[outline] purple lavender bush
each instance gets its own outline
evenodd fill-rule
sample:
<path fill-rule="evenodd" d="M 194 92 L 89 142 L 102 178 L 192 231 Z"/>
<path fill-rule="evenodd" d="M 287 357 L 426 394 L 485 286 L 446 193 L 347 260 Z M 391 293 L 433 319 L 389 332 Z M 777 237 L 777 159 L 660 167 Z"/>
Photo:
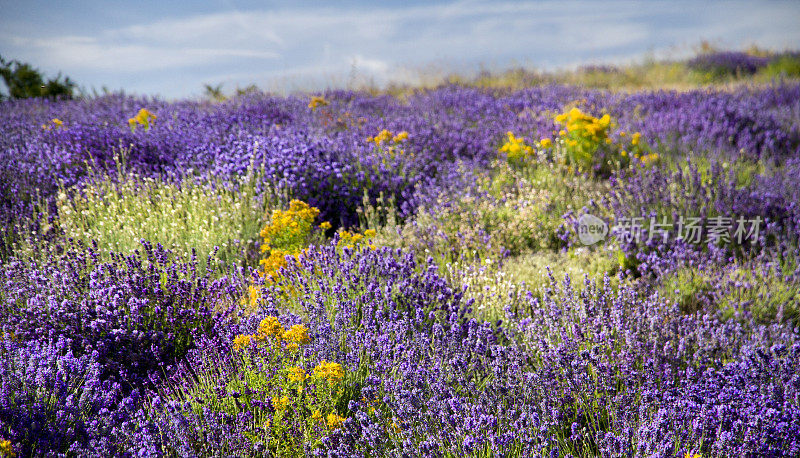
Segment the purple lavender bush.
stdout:
<path fill-rule="evenodd" d="M 69 342 L 63 337 L 53 342 L 42 338 L 21 342 L 16 336 L 6 334 L 0 341 L 0 356 L 3 362 L 0 372 L 0 437 L 10 442 L 11 452 L 17 456 L 109 456 L 120 452 L 111 434 L 128 415 L 125 411 L 136 405 L 138 392 L 124 398 L 119 383 L 101 378 L 102 369 L 97 352 L 77 356 L 70 349 Z"/>
<path fill-rule="evenodd" d="M 690 60 L 687 64 L 690 69 L 708 74 L 713 78 L 720 78 L 724 77 L 750 75 L 754 74 L 761 69 L 767 66 L 770 61 L 769 57 L 756 56 L 743 52 L 727 51 L 729 52 L 716 52 L 701 54 Z"/>
<path fill-rule="evenodd" d="M 130 442 L 150 451 L 183 454 L 242 453 L 259 457 L 270 447 L 252 427 L 253 417 L 273 414 L 268 405 L 240 409 L 235 417 L 213 408 L 210 400 L 245 399 L 252 394 L 223 389 L 237 376 L 234 351 L 229 349 L 236 336 L 253 332 L 265 315 L 282 314 L 285 325 L 301 322 L 308 326 L 311 341 L 302 354 L 314 360 L 340 361 L 349 373 L 360 374 L 348 380 L 348 403 L 339 407 L 345 422 L 317 443 L 305 444 L 304 453 L 341 456 L 424 454 L 589 455 L 637 455 L 671 456 L 686 453 L 720 456 L 752 453 L 791 457 L 798 449 L 796 420 L 800 414 L 798 377 L 792 369 L 800 356 L 797 329 L 746 322 L 724 321 L 717 316 L 687 315 L 658 296 L 644 297 L 629 285 L 618 291 L 589 281 L 579 294 L 566 279 L 562 287 L 554 282 L 542 300 L 530 296 L 527 314 L 510 315 L 506 324 L 479 323 L 469 317 L 469 307 L 438 275 L 434 266 L 417 266 L 411 258 L 389 250 L 338 253 L 333 245 L 315 251 L 284 272 L 285 286 L 263 289 L 262 311 L 229 328 L 228 335 L 206 343 L 187 360 L 186 373 L 175 378 L 159 399 L 140 414 L 142 419 L 130 433 Z M 200 382 L 208 387 L 200 410 L 188 407 Z"/>
<path fill-rule="evenodd" d="M 800 456 L 799 256 L 800 85 L 793 81 L 755 87 L 626 93 L 557 86 L 489 90 L 452 85 L 409 93 L 403 99 L 349 91 L 330 91 L 315 98 L 249 93 L 221 103 L 173 102 L 113 95 L 80 101 L 32 100 L 4 102 L 0 107 L 0 345 L 0 453 L 17 455 L 224 456 L 316 455 L 321 456 Z M 336 240 L 310 249 L 269 278 L 167 251 L 152 239 L 134 254 L 109 253 L 65 239 L 55 199 L 78 199 L 97 176 L 116 181 L 121 170 L 158 182 L 236 188 L 240 174 L 263 169 L 261 186 L 317 207 L 330 232 L 357 226 L 366 206 L 384 205 L 375 220 L 384 225 L 391 210 L 398 236 L 415 235 L 407 250 L 346 248 Z M 580 284 L 543 277 L 530 291 L 519 283 L 495 322 L 480 322 L 456 276 L 447 277 L 447 262 L 543 253 L 568 257 L 579 249 L 562 229 L 585 211 L 622 219 L 699 217 L 702 225 L 724 216 L 762 219 L 760 233 L 745 243 L 689 243 L 649 236 L 647 224 L 639 240 L 611 240 L 629 274 L 617 280 L 588 278 Z M 605 180 L 565 169 L 558 180 L 536 162 L 506 174 L 495 165 L 508 131 L 535 141 L 559 137 L 554 115 L 574 107 L 615 119 L 614 135 L 635 134 L 659 158 L 647 167 L 628 167 Z M 744 74 L 761 65 L 737 55 L 711 58 L 713 65 Z M 145 107 L 148 122 L 128 121 Z"/>
<path fill-rule="evenodd" d="M 640 274 L 651 273 L 658 275 L 661 270 L 668 269 L 675 259 L 702 259 L 703 255 L 690 253 L 704 253 L 721 249 L 715 256 L 721 260 L 727 255 L 736 258 L 771 257 L 790 267 L 796 263 L 798 246 L 790 234 L 798 232 L 800 217 L 795 206 L 797 187 L 788 184 L 796 180 L 798 171 L 796 160 L 792 159 L 769 173 L 755 174 L 743 181 L 736 176 L 737 166 L 726 170 L 720 162 L 713 161 L 708 168 L 689 162 L 676 171 L 661 169 L 642 169 L 618 178 L 613 192 L 608 196 L 606 204 L 612 210 L 617 222 L 637 218 L 641 228 L 626 234 L 617 233 L 620 247 L 626 257 L 626 265 Z M 698 218 L 691 224 L 701 228 L 697 236 L 690 235 L 688 228 L 691 218 Z M 711 232 L 716 225 L 725 229 L 719 234 Z M 667 221 L 666 235 L 660 225 Z M 684 228 L 677 227 L 679 221 L 684 221 Z M 740 225 L 744 231 L 737 235 Z M 624 232 L 626 226 L 619 229 Z"/>
<path fill-rule="evenodd" d="M 93 354 L 100 366 L 100 379 L 118 382 L 127 392 L 144 387 L 172 370 L 175 363 L 181 359 L 192 346 L 196 336 L 212 330 L 217 316 L 233 303 L 231 293 L 236 290 L 228 278 L 213 279 L 210 266 L 205 269 L 200 263 L 173 261 L 168 251 L 144 242 L 142 252 L 128 256 L 112 255 L 110 261 L 101 261 L 97 252 L 90 247 L 67 247 L 64 253 L 44 264 L 14 260 L 1 266 L 0 310 L 3 332 L 13 334 L 16 339 L 27 342 L 43 338 L 63 339 L 75 355 Z"/>

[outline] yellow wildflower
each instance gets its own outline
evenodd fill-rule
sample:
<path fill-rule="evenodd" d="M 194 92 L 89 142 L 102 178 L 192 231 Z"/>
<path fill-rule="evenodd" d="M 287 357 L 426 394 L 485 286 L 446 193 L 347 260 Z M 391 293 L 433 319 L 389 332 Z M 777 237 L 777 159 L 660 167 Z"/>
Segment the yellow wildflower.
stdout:
<path fill-rule="evenodd" d="M 314 372 L 315 377 L 326 380 L 331 383 L 336 383 L 344 378 L 344 370 L 340 364 L 323 360 L 320 364 L 315 367 Z"/>
<path fill-rule="evenodd" d="M 541 140 L 540 144 L 542 148 L 550 148 L 552 145 L 552 140 L 548 138 L 545 138 Z"/>
<path fill-rule="evenodd" d="M 299 325 L 294 325 L 287 331 L 283 334 L 283 338 L 288 341 L 299 345 L 306 344 L 310 342 L 310 338 L 308 335 L 308 330 L 304 325 L 298 324 Z"/>
<path fill-rule="evenodd" d="M 511 131 L 507 132 L 508 140 L 499 150 L 501 152 L 506 153 L 508 159 L 512 161 L 520 160 L 529 155 L 532 155 L 534 152 L 533 148 L 525 143 L 524 137 L 516 137 Z"/>
<path fill-rule="evenodd" d="M 314 410 L 312 414 L 312 420 L 317 421 L 319 421 L 323 419 L 323 417 L 320 411 L 318 410 Z"/>
<path fill-rule="evenodd" d="M 398 143 L 399 143 L 407 139 L 409 135 L 407 131 L 402 131 L 393 137 L 393 142 Z"/>
<path fill-rule="evenodd" d="M 319 209 L 311 206 L 299 200 L 294 199 L 290 203 L 288 210 L 274 210 L 269 224 L 262 229 L 260 234 L 263 239 L 261 253 L 269 252 L 269 256 L 259 261 L 263 268 L 259 273 L 269 279 L 274 280 L 279 269 L 288 265 L 286 257 L 299 255 L 304 247 L 308 245 L 308 239 L 313 229 L 313 221 L 319 214 Z M 324 229 L 329 227 L 330 223 L 324 222 L 319 226 Z"/>
<path fill-rule="evenodd" d="M 248 285 L 248 291 L 246 295 L 240 299 L 240 304 L 245 306 L 249 306 L 251 308 L 255 307 L 257 303 L 260 298 L 261 293 L 259 288 L 253 285 Z"/>
<path fill-rule="evenodd" d="M 389 131 L 385 129 L 383 129 L 378 135 L 374 137 L 370 137 L 370 141 L 374 143 L 378 146 L 379 146 L 385 142 L 393 138 L 393 134 Z"/>
<path fill-rule="evenodd" d="M 146 125 L 157 118 L 157 116 L 145 108 L 141 108 L 134 119 L 138 123 L 142 125 Z"/>
<path fill-rule="evenodd" d="M 0 440 L 0 455 L 4 457 L 14 457 L 15 455 L 10 440 L 4 439 L 5 440 Z"/>
<path fill-rule="evenodd" d="M 278 276 L 278 270 L 288 266 L 288 262 L 286 260 L 286 256 L 290 255 L 290 253 L 282 250 L 272 249 L 268 258 L 262 259 L 258 262 L 263 267 L 263 271 L 260 272 L 262 276 L 266 276 L 270 279 L 273 279 Z"/>
<path fill-rule="evenodd" d="M 560 136 L 564 136 L 566 135 L 566 131 L 562 129 L 563 130 L 559 130 L 558 135 Z"/>
<path fill-rule="evenodd" d="M 309 108 L 314 109 L 315 109 L 320 106 L 325 106 L 329 104 L 329 102 L 322 96 L 313 96 L 310 101 L 308 105 Z"/>
<path fill-rule="evenodd" d="M 128 123 L 131 129 L 135 129 L 137 124 L 144 126 L 145 130 L 149 130 L 153 121 L 158 117 L 148 110 L 142 107 L 134 117 L 128 119 Z"/>
<path fill-rule="evenodd" d="M 693 454 L 687 453 L 685 453 L 684 458 L 702 458 L 702 455 L 698 453 Z"/>
<path fill-rule="evenodd" d="M 658 161 L 659 157 L 660 156 L 656 153 L 653 153 L 642 156 L 640 159 L 642 163 L 643 166 L 648 166 L 653 164 Z"/>
<path fill-rule="evenodd" d="M 240 351 L 246 348 L 251 345 L 253 340 L 253 336 L 249 335 L 239 335 L 234 338 L 233 343 L 233 350 Z"/>
<path fill-rule="evenodd" d="M 272 404 L 276 411 L 281 411 L 286 409 L 290 403 L 290 400 L 288 396 L 284 396 L 280 397 L 272 397 Z"/>
<path fill-rule="evenodd" d="M 60 127 L 63 125 L 63 121 L 57 118 L 55 118 L 51 120 L 52 123 L 58 127 Z"/>
<path fill-rule="evenodd" d="M 284 330 L 277 317 L 269 316 L 260 321 L 257 331 L 256 338 L 259 341 L 263 341 L 271 337 L 280 340 L 284 334 Z"/>
<path fill-rule="evenodd" d="M 264 245 L 268 246 L 274 242 L 283 242 L 287 239 L 291 240 L 301 233 L 303 229 L 308 228 L 319 213 L 319 209 L 310 206 L 304 202 L 295 199 L 290 202 L 290 206 L 288 210 L 275 210 L 273 212 L 270 224 L 263 228 L 260 234 L 264 239 Z"/>
<path fill-rule="evenodd" d="M 347 247 L 345 248 L 353 249 L 358 246 L 359 246 L 376 233 L 374 230 L 367 229 L 362 235 L 356 232 L 352 232 L 345 230 L 341 230 L 338 232 L 339 236 L 339 242 L 337 243 L 337 247 L 342 248 Z"/>
<path fill-rule="evenodd" d="M 331 228 L 332 226 L 330 222 L 326 221 L 324 221 L 318 226 L 323 230 L 327 230 Z"/>
<path fill-rule="evenodd" d="M 329 429 L 336 429 L 342 426 L 343 422 L 344 422 L 345 418 L 338 415 L 339 414 L 332 413 L 327 416 L 327 424 Z"/>
<path fill-rule="evenodd" d="M 636 145 L 639 143 L 641 137 L 641 133 L 637 132 L 633 134 L 631 138 L 631 144 L 635 146 Z"/>
<path fill-rule="evenodd" d="M 305 370 L 300 367 L 294 366 L 288 369 L 288 378 L 290 382 L 303 382 L 307 377 Z"/>

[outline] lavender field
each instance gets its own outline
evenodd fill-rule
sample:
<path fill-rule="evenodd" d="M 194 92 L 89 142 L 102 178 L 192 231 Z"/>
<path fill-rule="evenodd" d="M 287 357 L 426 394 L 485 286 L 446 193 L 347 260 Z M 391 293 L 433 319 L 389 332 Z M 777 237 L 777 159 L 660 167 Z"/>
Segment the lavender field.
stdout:
<path fill-rule="evenodd" d="M 553 83 L 519 88 L 457 84 L 388 93 L 340 90 L 280 97 L 253 90 L 222 101 L 170 101 L 111 94 L 77 100 L 31 99 L 0 102 L 0 456 L 350 456 L 669 457 L 800 456 L 800 83 L 791 78 L 738 84 L 696 85 L 694 89 L 613 91 Z M 687 62 L 711 80 L 721 71 L 747 78 L 769 64 L 765 59 L 725 52 Z M 619 69 L 586 69 L 617 79 Z"/>

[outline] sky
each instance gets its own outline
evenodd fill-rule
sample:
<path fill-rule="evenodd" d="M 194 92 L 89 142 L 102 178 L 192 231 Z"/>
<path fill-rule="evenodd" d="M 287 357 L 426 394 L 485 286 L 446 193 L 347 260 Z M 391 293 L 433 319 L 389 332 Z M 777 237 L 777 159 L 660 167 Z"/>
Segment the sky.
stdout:
<path fill-rule="evenodd" d="M 52 77 L 61 71 L 87 90 L 104 88 L 171 99 L 202 96 L 204 84 L 221 85 L 224 92 L 254 84 L 265 90 L 280 92 L 358 85 L 369 81 L 379 86 L 391 81 L 413 83 L 423 74 L 476 71 L 481 68 L 496 70 L 518 65 L 548 70 L 591 64 L 632 62 L 646 57 L 686 57 L 704 40 L 725 49 L 741 49 L 753 44 L 773 50 L 800 49 L 800 1 L 656 1 L 491 1 L 487 0 L 366 2 L 353 0 L 316 2 L 265 2 L 222 0 L 175 2 L 140 0 L 133 2 L 86 0 L 50 2 L 0 0 L 0 56 L 30 63 Z"/>

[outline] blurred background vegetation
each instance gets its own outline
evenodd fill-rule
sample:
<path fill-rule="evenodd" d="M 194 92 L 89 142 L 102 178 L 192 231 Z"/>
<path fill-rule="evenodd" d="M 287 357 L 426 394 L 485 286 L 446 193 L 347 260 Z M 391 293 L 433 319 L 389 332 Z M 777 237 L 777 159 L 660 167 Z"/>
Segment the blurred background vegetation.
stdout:
<path fill-rule="evenodd" d="M 9 99 L 19 99 L 35 97 L 53 97 L 72 98 L 76 85 L 69 77 L 63 77 L 60 73 L 54 78 L 45 78 L 40 71 L 30 64 L 12 60 L 7 60 L 0 56 L 0 73 L 6 86 L 7 94 L 0 93 L 0 100 Z"/>

